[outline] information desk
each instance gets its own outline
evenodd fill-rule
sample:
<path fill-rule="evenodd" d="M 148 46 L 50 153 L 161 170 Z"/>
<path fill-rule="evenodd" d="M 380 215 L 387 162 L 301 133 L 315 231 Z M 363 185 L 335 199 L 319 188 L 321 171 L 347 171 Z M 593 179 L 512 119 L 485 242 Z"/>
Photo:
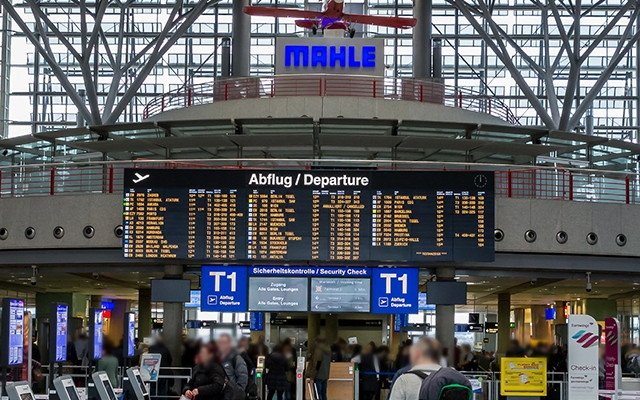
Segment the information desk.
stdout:
<path fill-rule="evenodd" d="M 127 169 L 124 179 L 123 222 L 124 230 L 123 243 L 124 257 L 146 259 L 181 259 L 235 261 L 315 261 L 320 264 L 334 262 L 378 262 L 415 263 L 450 261 L 494 261 L 494 173 L 480 171 L 446 172 L 323 170 L 300 171 L 282 170 L 189 170 Z"/>

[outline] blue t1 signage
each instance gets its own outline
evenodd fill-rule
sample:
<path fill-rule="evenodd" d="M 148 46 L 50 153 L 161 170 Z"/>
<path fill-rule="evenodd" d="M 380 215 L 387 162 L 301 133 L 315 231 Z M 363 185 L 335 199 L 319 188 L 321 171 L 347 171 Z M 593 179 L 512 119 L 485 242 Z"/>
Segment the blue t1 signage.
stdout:
<path fill-rule="evenodd" d="M 202 267 L 201 288 L 201 311 L 208 311 L 233 312 L 247 312 L 247 298 L 248 276 L 246 267 L 205 266 Z"/>
<path fill-rule="evenodd" d="M 372 294 L 371 299 L 372 303 L 371 312 L 379 314 L 413 314 L 418 312 L 418 300 L 419 270 L 416 268 L 374 268 L 372 271 Z"/>

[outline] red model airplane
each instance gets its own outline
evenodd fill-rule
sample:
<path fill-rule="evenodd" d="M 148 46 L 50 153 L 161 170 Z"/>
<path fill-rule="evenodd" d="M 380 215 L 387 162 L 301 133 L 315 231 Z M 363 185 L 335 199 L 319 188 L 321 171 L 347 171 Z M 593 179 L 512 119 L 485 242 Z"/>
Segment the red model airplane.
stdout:
<path fill-rule="evenodd" d="M 348 32 L 352 38 L 355 34 L 355 29 L 351 28 L 351 24 L 356 23 L 373 25 L 404 29 L 412 27 L 416 25 L 416 18 L 376 16 L 356 14 L 347 14 L 343 12 L 344 0 L 325 0 L 323 7 L 323 11 L 319 12 L 318 11 L 302 10 L 286 8 L 254 6 L 245 6 L 244 11 L 248 15 L 265 16 L 287 18 L 302 18 L 295 21 L 295 24 L 299 27 L 312 30 L 315 35 L 319 29 L 342 29 Z"/>

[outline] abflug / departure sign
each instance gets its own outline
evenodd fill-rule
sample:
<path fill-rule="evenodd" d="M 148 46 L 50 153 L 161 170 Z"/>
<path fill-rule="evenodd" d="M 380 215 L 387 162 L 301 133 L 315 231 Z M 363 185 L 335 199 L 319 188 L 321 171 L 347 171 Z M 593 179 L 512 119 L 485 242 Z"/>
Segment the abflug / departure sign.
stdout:
<path fill-rule="evenodd" d="M 334 263 L 386 262 L 416 264 L 434 261 L 492 261 L 494 257 L 494 185 L 492 172 L 421 172 L 320 170 L 316 171 L 266 170 L 185 170 L 134 169 L 125 171 L 123 255 L 129 258 L 234 261 L 248 261 Z"/>

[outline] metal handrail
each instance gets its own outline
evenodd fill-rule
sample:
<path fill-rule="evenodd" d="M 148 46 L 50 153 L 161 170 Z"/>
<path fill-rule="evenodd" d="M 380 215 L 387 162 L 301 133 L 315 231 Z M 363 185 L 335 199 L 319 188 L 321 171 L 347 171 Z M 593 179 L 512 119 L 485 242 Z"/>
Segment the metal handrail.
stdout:
<path fill-rule="evenodd" d="M 613 171 L 495 164 L 420 161 L 374 160 L 274 159 L 186 159 L 182 160 L 153 160 L 115 161 L 7 166 L 0 167 L 0 197 L 15 197 L 69 194 L 120 193 L 123 188 L 123 173 L 125 168 L 165 168 L 242 169 L 273 168 L 298 169 L 324 165 L 375 168 L 379 170 L 495 170 L 495 190 L 498 197 L 550 199 L 592 202 L 640 204 L 640 178 L 638 174 Z"/>
<path fill-rule="evenodd" d="M 197 105 L 231 100 L 265 98 L 288 96 L 318 96 L 322 97 L 333 96 L 364 97 L 394 100 L 402 100 L 444 105 L 492 115 L 511 124 L 519 124 L 518 119 L 507 105 L 495 97 L 464 88 L 455 88 L 434 80 L 406 78 L 341 75 L 277 75 L 275 76 L 264 76 L 218 79 L 212 82 L 184 86 L 156 97 L 149 101 L 143 111 L 143 118 L 148 118 L 166 111 Z"/>

